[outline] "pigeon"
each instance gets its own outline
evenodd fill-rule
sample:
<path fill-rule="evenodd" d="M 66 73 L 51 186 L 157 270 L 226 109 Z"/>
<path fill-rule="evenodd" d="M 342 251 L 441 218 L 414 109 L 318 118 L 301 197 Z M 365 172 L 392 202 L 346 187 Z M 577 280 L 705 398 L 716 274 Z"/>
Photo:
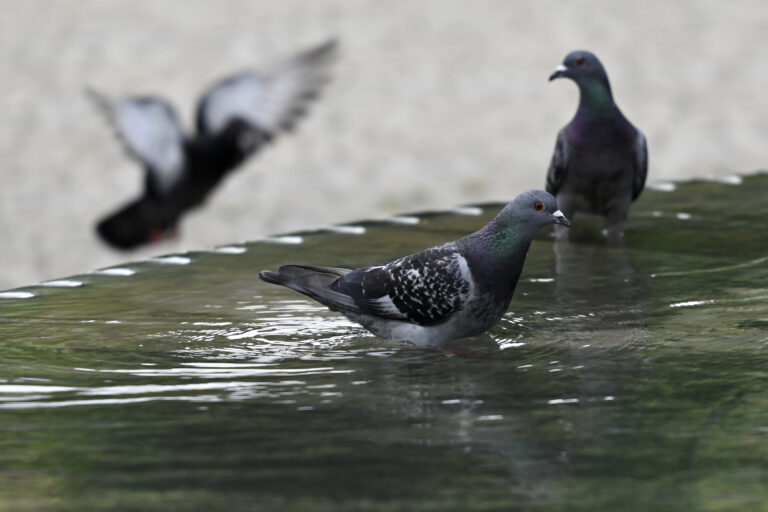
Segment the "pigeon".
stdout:
<path fill-rule="evenodd" d="M 284 265 L 275 271 L 261 271 L 258 276 L 264 281 L 293 289 L 342 314 L 382 338 L 411 343 L 418 346 L 439 346 L 450 340 L 478 335 L 495 325 L 507 310 L 532 240 L 540 229 L 551 224 L 569 226 L 570 222 L 557 207 L 557 200 L 545 191 L 533 190 L 522 193 L 503 208 L 500 213 L 483 228 L 456 241 L 445 243 L 398 259 L 383 265 L 365 267 L 354 270 L 341 268 L 297 265 Z"/>
<path fill-rule="evenodd" d="M 87 92 L 103 112 L 130 156 L 145 167 L 144 191 L 141 196 L 99 222 L 96 231 L 110 246 L 125 250 L 170 237 L 176 232 L 176 226 L 185 212 L 200 205 L 225 176 L 278 134 L 292 129 L 329 78 L 329 67 L 336 54 L 335 41 L 329 41 L 263 69 L 235 75 L 217 82 L 203 94 L 197 105 L 195 134 L 185 136 L 175 110 L 164 99 L 148 96 L 110 99 L 92 89 Z"/>
<path fill-rule="evenodd" d="M 546 180 L 546 190 L 556 196 L 563 212 L 571 221 L 577 211 L 596 214 L 605 217 L 607 242 L 612 245 L 624 245 L 624 225 L 630 205 L 642 192 L 646 180 L 648 163 L 646 137 L 622 113 L 614 101 L 606 72 L 598 58 L 588 51 L 575 51 L 568 54 L 563 62 L 548 79 L 571 78 L 579 87 L 580 99 L 577 111 L 572 120 L 559 131 Z M 567 239 L 567 231 L 556 228 L 556 238 Z"/>

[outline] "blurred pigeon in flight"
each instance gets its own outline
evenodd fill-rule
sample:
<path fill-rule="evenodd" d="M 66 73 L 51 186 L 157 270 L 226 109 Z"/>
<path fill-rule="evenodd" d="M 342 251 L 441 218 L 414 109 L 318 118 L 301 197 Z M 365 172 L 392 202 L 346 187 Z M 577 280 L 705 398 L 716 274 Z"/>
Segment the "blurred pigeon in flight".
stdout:
<path fill-rule="evenodd" d="M 624 238 L 624 224 L 630 205 L 642 192 L 646 180 L 648 163 L 646 137 L 626 119 L 614 101 L 606 72 L 596 56 L 588 51 L 575 51 L 568 54 L 548 80 L 565 77 L 571 79 L 579 86 L 580 100 L 575 116 L 558 134 L 546 181 L 546 190 L 557 197 L 558 202 L 565 215 L 572 220 L 577 211 L 605 216 L 607 240 L 611 245 L 622 245 Z M 567 238 L 567 231 L 557 229 L 557 238 Z"/>
<path fill-rule="evenodd" d="M 291 130 L 329 78 L 329 68 L 336 54 L 336 42 L 330 41 L 258 71 L 245 72 L 219 81 L 204 93 L 197 106 L 195 135 L 185 135 L 174 109 L 164 100 L 154 97 L 132 97 L 113 100 L 91 90 L 90 95 L 105 114 L 128 153 L 146 169 L 143 195 L 98 223 L 97 231 L 105 241 L 116 248 L 129 249 L 171 236 L 184 212 L 202 204 L 208 195 L 226 175 L 281 132 Z"/>
<path fill-rule="evenodd" d="M 263 271 L 258 275 L 264 281 L 285 286 L 308 296 L 330 308 L 343 314 L 380 337 L 413 343 L 420 346 L 437 346 L 449 340 L 480 334 L 498 322 L 507 310 L 532 240 L 540 229 L 551 224 L 570 226 L 569 222 L 557 208 L 556 199 L 547 192 L 534 190 L 520 194 L 483 228 L 454 242 L 450 242 L 409 255 L 383 265 L 350 270 L 341 268 L 289 265 L 281 266 L 278 271 Z"/>

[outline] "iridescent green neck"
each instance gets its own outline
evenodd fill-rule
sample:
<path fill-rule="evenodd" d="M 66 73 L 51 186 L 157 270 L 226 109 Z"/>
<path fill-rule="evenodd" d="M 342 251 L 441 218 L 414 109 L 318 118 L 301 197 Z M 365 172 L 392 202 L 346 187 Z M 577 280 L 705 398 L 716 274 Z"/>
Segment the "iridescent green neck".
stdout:
<path fill-rule="evenodd" d="M 609 84 L 600 80 L 590 79 L 579 83 L 580 95 L 580 101 L 578 111 L 591 115 L 599 115 L 606 114 L 612 111 L 615 106 Z"/>
<path fill-rule="evenodd" d="M 492 256 L 501 260 L 506 260 L 521 251 L 526 252 L 535 232 L 531 233 L 526 223 L 515 222 L 513 226 L 510 221 L 497 217 L 490 222 L 481 232 L 486 241 L 488 249 Z"/>
<path fill-rule="evenodd" d="M 506 219 L 497 217 L 482 229 L 462 239 L 460 245 L 462 252 L 467 259 L 471 271 L 476 281 L 482 283 L 483 293 L 491 293 L 497 296 L 499 300 L 510 300 L 520 274 L 529 248 L 535 232 L 527 222 L 517 222 L 511 223 Z"/>

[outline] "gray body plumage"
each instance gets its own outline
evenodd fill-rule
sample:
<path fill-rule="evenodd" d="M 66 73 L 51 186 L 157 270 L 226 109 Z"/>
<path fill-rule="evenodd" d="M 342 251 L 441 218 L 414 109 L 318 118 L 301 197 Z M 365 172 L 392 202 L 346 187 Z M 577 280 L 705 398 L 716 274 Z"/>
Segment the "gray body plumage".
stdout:
<path fill-rule="evenodd" d="M 631 204 L 642 192 L 647 174 L 648 158 L 645 136 L 622 113 L 614 102 L 607 74 L 597 57 L 586 51 L 570 52 L 549 80 L 562 77 L 571 78 L 579 86 L 580 96 L 578 109 L 572 120 L 558 134 L 546 181 L 546 190 L 556 196 L 561 209 L 571 219 L 578 211 L 604 216 L 606 223 L 606 233 L 610 243 L 622 244 L 624 234 L 624 224 Z M 558 237 L 566 237 L 568 233 L 558 229 Z"/>
<path fill-rule="evenodd" d="M 448 340 L 480 334 L 498 322 L 506 311 L 518 280 L 532 239 L 541 228 L 550 224 L 569 224 L 557 207 L 555 198 L 543 191 L 529 191 L 519 196 L 505 207 L 491 222 L 480 230 L 465 237 L 400 258 L 386 264 L 352 270 L 329 267 L 290 265 L 282 266 L 277 272 L 263 271 L 258 275 L 265 281 L 294 289 L 341 313 L 381 337 L 401 341 L 408 341 L 420 346 L 439 345 Z"/>

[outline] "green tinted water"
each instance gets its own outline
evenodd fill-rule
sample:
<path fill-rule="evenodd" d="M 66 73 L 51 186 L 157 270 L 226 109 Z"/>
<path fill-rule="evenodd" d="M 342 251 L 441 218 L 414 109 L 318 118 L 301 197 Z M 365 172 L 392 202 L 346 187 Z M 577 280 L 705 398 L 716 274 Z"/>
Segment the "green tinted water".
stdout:
<path fill-rule="evenodd" d="M 626 249 L 606 249 L 591 233 L 599 226 L 579 218 L 573 232 L 579 243 L 554 245 L 548 232 L 534 243 L 509 313 L 487 336 L 440 351 L 418 349 L 377 339 L 345 319 L 288 290 L 259 282 L 256 271 L 289 262 L 358 266 L 380 262 L 461 235 L 483 224 L 499 207 L 485 207 L 481 215 L 427 214 L 416 224 L 364 223 L 365 234 L 302 233 L 300 244 L 251 243 L 244 253 L 200 252 L 181 259 L 130 264 L 131 276 L 91 274 L 70 278 L 82 287 L 27 287 L 30 298 L 0 298 L 0 510 L 286 510 L 291 511 L 490 510 L 768 510 L 768 201 L 768 175 L 746 178 L 742 186 L 691 182 L 672 192 L 646 191 L 633 210 Z"/>

